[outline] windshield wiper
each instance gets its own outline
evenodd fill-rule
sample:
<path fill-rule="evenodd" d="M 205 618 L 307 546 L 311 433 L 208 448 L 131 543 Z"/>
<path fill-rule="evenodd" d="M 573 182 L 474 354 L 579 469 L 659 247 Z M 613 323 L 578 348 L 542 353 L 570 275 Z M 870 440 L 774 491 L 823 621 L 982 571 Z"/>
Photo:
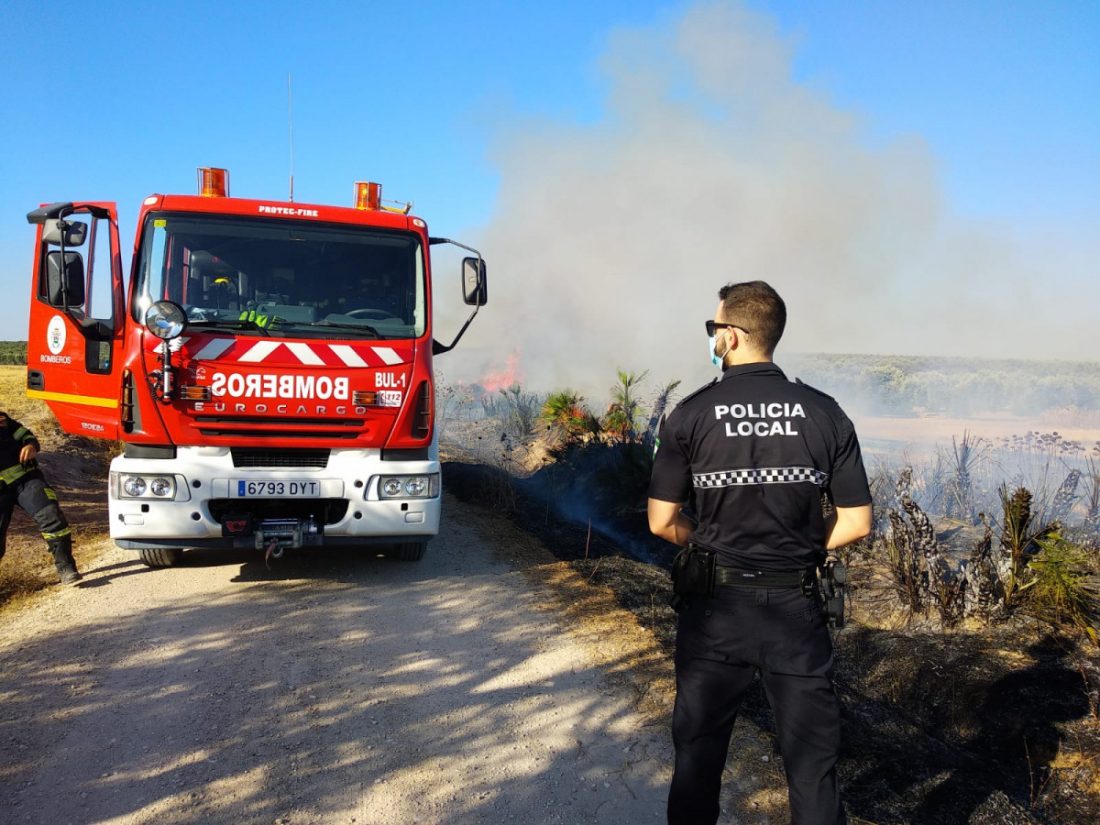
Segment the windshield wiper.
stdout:
<path fill-rule="evenodd" d="M 352 330 L 363 331 L 371 334 L 376 338 L 381 339 L 385 337 L 375 328 L 367 324 L 359 323 L 336 322 L 330 321 L 317 321 L 312 324 L 313 327 L 328 327 Z"/>
<path fill-rule="evenodd" d="M 242 319 L 238 320 L 228 319 L 210 319 L 212 320 L 192 321 L 187 322 L 189 327 L 217 328 L 240 330 L 255 330 L 260 332 L 265 336 L 270 336 L 268 329 L 253 320 Z"/>

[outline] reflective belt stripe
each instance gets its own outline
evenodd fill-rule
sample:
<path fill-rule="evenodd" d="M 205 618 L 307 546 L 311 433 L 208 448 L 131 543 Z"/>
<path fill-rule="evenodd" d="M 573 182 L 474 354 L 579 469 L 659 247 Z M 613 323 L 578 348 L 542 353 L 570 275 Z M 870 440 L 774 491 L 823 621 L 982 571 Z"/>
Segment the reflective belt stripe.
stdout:
<path fill-rule="evenodd" d="M 54 533 L 44 532 L 41 533 L 44 539 L 48 540 L 67 536 L 71 534 L 72 530 L 68 526 L 59 531 Z"/>
<path fill-rule="evenodd" d="M 693 485 L 697 488 L 711 488 L 747 485 L 810 482 L 820 487 L 826 487 L 829 477 L 828 473 L 809 467 L 779 467 L 775 468 L 755 468 L 732 470 L 693 475 Z"/>
<path fill-rule="evenodd" d="M 20 464 L 16 464 L 2 470 L 0 470 L 0 480 L 10 485 L 29 472 L 29 471 Z"/>

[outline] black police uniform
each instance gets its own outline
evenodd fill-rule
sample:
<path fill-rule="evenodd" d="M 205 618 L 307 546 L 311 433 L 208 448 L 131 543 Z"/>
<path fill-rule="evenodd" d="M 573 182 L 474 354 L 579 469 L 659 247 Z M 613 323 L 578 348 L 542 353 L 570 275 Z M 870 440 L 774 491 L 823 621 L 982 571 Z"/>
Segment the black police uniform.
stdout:
<path fill-rule="evenodd" d="M 33 517 L 54 559 L 55 566 L 63 582 L 72 582 L 81 579 L 72 554 L 71 529 L 60 508 L 56 494 L 47 484 L 36 462 L 20 463 L 20 454 L 24 446 L 31 445 L 40 450 L 40 445 L 31 431 L 0 411 L 0 560 L 5 552 L 7 531 L 15 504 Z"/>
<path fill-rule="evenodd" d="M 787 775 L 793 825 L 844 823 L 835 770 L 839 741 L 839 704 L 832 685 L 833 647 L 818 597 L 800 584 L 825 557 L 826 525 L 822 509 L 823 494 L 841 508 L 868 505 L 871 499 L 854 426 L 833 399 L 801 383 L 791 383 L 772 362 L 728 367 L 722 378 L 685 399 L 668 418 L 661 431 L 649 493 L 651 498 L 672 502 L 692 501 L 699 521 L 690 542 L 715 552 L 723 579 L 745 583 L 716 586 L 712 597 L 690 597 L 680 611 L 676 648 L 677 691 L 673 721 L 675 768 L 668 803 L 669 823 L 715 823 L 719 814 L 719 793 L 733 725 L 743 696 L 758 670 L 775 715 L 779 745 Z"/>

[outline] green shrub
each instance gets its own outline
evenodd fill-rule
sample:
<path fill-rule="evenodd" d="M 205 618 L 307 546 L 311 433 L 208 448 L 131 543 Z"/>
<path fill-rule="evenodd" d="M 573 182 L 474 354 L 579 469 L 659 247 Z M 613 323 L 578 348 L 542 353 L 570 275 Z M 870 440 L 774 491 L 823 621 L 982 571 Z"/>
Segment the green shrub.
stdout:
<path fill-rule="evenodd" d="M 1089 556 L 1082 547 L 1064 538 L 1059 532 L 1054 531 L 1036 541 L 1039 551 L 1027 564 L 1034 578 L 1029 583 L 1030 610 L 1036 615 L 1058 624 L 1070 624 L 1083 630 L 1094 643 L 1100 644 L 1100 592 L 1095 575 L 1089 566 Z"/>
<path fill-rule="evenodd" d="M 645 422 L 644 412 L 637 394 L 637 389 L 649 372 L 635 373 L 618 369 L 617 373 L 618 383 L 611 388 L 611 402 L 603 418 L 601 425 L 604 432 L 623 443 L 630 443 L 638 440 L 644 430 Z"/>
<path fill-rule="evenodd" d="M 27 342 L 23 341 L 0 341 L 0 364 L 11 365 L 22 365 L 26 364 L 26 356 Z"/>
<path fill-rule="evenodd" d="M 541 420 L 549 426 L 558 430 L 566 440 L 575 440 L 587 434 L 596 434 L 599 430 L 599 423 L 587 406 L 583 397 L 569 388 L 550 394 L 542 406 L 540 414 Z"/>

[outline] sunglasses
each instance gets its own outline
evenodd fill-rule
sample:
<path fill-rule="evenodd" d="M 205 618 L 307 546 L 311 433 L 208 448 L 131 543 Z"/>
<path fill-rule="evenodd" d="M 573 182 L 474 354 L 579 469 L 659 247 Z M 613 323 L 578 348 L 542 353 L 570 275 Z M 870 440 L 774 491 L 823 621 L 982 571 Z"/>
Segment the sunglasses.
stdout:
<path fill-rule="evenodd" d="M 741 326 L 736 324 L 717 322 L 710 320 L 706 320 L 706 330 L 708 337 L 712 337 L 716 334 L 716 330 L 722 328 L 731 328 L 738 329 L 747 334 L 752 334 L 751 331 Z"/>

